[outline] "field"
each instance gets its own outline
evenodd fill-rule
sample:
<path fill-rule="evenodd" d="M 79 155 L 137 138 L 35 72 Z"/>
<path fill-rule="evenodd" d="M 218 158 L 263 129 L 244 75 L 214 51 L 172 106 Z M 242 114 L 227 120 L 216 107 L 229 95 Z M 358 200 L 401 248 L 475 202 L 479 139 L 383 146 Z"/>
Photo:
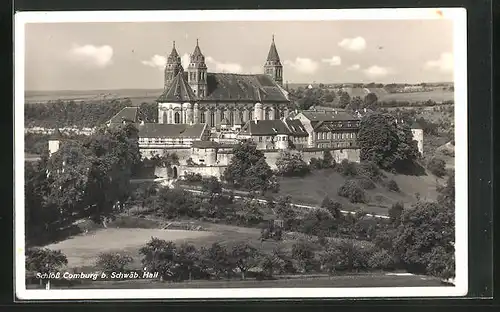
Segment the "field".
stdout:
<path fill-rule="evenodd" d="M 52 91 L 25 91 L 25 103 L 43 103 L 49 101 L 61 100 L 66 101 L 74 100 L 75 101 L 81 101 L 83 100 L 96 102 L 106 98 L 107 100 L 114 99 L 122 99 L 129 98 L 134 106 L 142 103 L 143 102 L 153 102 L 161 95 L 162 91 L 161 89 L 124 89 L 120 90 L 90 90 L 74 91 L 70 90 Z"/>
<path fill-rule="evenodd" d="M 51 244 L 44 247 L 56 250 L 60 250 L 68 257 L 68 268 L 82 268 L 94 266 L 99 254 L 106 252 L 121 252 L 131 255 L 134 260 L 131 268 L 141 268 L 139 249 L 142 247 L 153 237 L 181 244 L 186 242 L 194 245 L 198 248 L 203 247 L 209 247 L 216 242 L 229 248 L 240 242 L 247 242 L 265 251 L 272 251 L 278 244 L 272 241 L 260 242 L 260 230 L 255 228 L 248 228 L 225 225 L 198 222 L 206 231 L 170 230 L 163 229 L 127 228 L 115 228 L 99 229 L 84 235 L 78 235 L 57 243 Z"/>
<path fill-rule="evenodd" d="M 120 90 L 99 90 L 77 91 L 29 91 L 25 92 L 25 103 L 41 103 L 49 101 L 62 100 L 70 100 L 79 101 L 83 100 L 96 102 L 105 99 L 120 99 L 129 98 L 133 105 L 138 105 L 144 102 L 153 102 L 162 94 L 162 89 L 124 89 Z M 352 97 L 358 96 L 363 98 L 367 94 L 371 92 L 376 94 L 380 101 L 407 101 L 412 102 L 432 100 L 438 102 L 440 102 L 454 99 L 454 92 L 451 91 L 437 90 L 425 92 L 405 93 L 388 93 L 384 88 L 343 88 Z"/>
<path fill-rule="evenodd" d="M 390 173 L 385 173 L 389 179 L 394 179 L 402 191 L 399 193 L 389 191 L 378 185 L 375 189 L 365 191 L 369 199 L 368 204 L 352 204 L 345 198 L 338 195 L 337 191 L 340 186 L 343 185 L 346 179 L 334 170 L 323 170 L 321 171 L 314 171 L 312 174 L 302 178 L 280 178 L 280 195 L 283 196 L 287 195 L 291 196 L 293 202 L 315 205 L 320 205 L 325 196 L 329 196 L 332 200 L 340 202 L 346 210 L 354 211 L 361 207 L 366 212 L 375 214 L 386 215 L 391 205 L 399 201 L 409 204 L 415 203 L 417 200 L 415 193 L 419 193 L 422 199 L 435 200 L 437 196 L 436 187 L 436 179 L 433 175 L 420 176 L 394 175 Z"/>

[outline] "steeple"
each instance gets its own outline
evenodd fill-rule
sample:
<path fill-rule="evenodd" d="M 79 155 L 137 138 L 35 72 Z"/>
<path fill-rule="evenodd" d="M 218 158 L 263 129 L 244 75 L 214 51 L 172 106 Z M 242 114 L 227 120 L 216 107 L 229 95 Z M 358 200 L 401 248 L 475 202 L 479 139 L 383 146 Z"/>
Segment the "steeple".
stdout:
<path fill-rule="evenodd" d="M 170 54 L 167 59 L 167 63 L 165 69 L 164 88 L 167 89 L 168 87 L 179 72 L 183 72 L 182 62 L 180 57 L 176 49 L 175 45 L 175 41 L 173 41 L 173 45 L 172 50 Z"/>
<path fill-rule="evenodd" d="M 194 92 L 198 98 L 202 98 L 206 96 L 207 88 L 207 67 L 205 62 L 205 58 L 200 49 L 198 40 L 197 38 L 195 48 L 190 58 L 190 63 L 188 67 L 188 82 Z"/>
<path fill-rule="evenodd" d="M 277 83 L 282 87 L 283 81 L 283 67 L 280 60 L 276 47 L 274 33 L 272 36 L 272 41 L 266 62 L 264 66 L 264 73 L 269 76 Z"/>

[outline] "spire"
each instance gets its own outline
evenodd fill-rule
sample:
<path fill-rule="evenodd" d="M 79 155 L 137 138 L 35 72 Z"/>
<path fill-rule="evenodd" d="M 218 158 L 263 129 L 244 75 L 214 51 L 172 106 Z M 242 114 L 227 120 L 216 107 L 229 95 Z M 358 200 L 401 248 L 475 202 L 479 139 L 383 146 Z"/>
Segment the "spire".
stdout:
<path fill-rule="evenodd" d="M 280 62 L 280 60 L 276 47 L 274 37 L 274 33 L 272 36 L 272 41 L 270 49 L 268 54 L 267 61 L 274 62 Z"/>
<path fill-rule="evenodd" d="M 176 63 L 180 62 L 180 57 L 176 49 L 175 42 L 174 40 L 173 43 L 172 50 L 168 58 L 168 62 L 171 63 Z"/>

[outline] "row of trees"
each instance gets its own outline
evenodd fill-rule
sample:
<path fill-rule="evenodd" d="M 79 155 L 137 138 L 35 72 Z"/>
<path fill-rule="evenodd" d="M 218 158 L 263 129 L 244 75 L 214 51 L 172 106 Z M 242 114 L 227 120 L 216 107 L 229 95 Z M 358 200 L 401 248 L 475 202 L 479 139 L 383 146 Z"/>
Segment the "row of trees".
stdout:
<path fill-rule="evenodd" d="M 96 127 L 108 121 L 123 108 L 129 106 L 134 106 L 130 99 L 115 99 L 96 102 L 96 101 L 59 101 L 44 103 L 29 103 L 25 104 L 25 123 L 26 127 L 38 127 L 51 128 L 68 126 L 83 127 Z M 139 119 L 148 122 L 157 122 L 158 118 L 157 104 L 143 102 L 139 107 Z"/>

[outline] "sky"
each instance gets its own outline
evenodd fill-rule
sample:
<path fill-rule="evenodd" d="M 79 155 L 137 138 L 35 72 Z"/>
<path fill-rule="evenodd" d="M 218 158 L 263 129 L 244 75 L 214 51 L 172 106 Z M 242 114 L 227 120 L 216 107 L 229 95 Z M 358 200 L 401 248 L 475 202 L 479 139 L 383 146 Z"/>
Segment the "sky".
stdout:
<path fill-rule="evenodd" d="M 430 20 L 370 20 L 246 22 L 199 22 L 71 23 L 34 23 L 25 25 L 25 90 L 66 90 L 161 89 L 163 85 L 163 71 L 166 58 L 172 49 L 172 42 L 176 41 L 176 47 L 184 62 L 188 60 L 198 40 L 202 52 L 205 56 L 209 72 L 262 73 L 273 35 L 283 66 L 284 81 L 291 83 L 367 83 L 371 82 L 386 83 L 453 82 L 453 21 L 444 19 Z"/>

